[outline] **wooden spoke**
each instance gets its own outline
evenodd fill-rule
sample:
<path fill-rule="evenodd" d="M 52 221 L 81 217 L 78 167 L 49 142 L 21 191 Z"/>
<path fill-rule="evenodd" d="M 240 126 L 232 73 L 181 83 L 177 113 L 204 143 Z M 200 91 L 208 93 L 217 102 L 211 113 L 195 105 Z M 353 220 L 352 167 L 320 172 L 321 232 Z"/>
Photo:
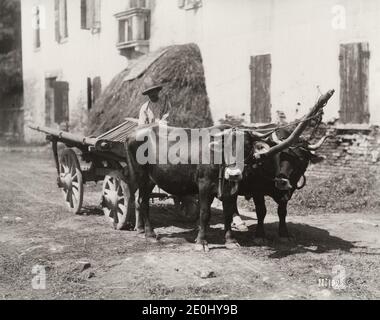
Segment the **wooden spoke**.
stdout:
<path fill-rule="evenodd" d="M 72 149 L 65 149 L 62 153 L 60 159 L 60 183 L 62 191 L 63 192 L 65 201 L 68 207 L 73 213 L 78 214 L 81 210 L 83 199 L 83 181 L 82 174 L 79 162 L 77 157 L 75 153 Z"/>
<path fill-rule="evenodd" d="M 134 202 L 130 195 L 129 188 L 122 173 L 118 171 L 114 171 L 105 177 L 103 184 L 102 203 L 102 208 L 105 215 L 107 219 L 114 228 L 118 230 L 126 229 L 130 229 L 133 225 L 130 217 L 134 218 L 134 210 L 133 206 L 128 206 L 128 203 Z"/>

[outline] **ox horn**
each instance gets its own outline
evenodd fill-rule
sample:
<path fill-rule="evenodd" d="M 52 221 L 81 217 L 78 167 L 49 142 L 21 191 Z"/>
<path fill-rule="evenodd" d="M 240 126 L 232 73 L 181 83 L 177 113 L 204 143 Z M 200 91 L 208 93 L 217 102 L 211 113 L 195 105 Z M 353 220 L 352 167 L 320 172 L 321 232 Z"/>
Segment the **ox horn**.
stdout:
<path fill-rule="evenodd" d="M 313 145 L 308 145 L 307 148 L 309 151 L 316 151 L 320 148 L 321 148 L 323 144 L 324 144 L 327 139 L 331 138 L 331 136 L 329 135 L 328 135 L 324 136 L 324 137 L 320 139 L 320 141 Z"/>
<path fill-rule="evenodd" d="M 231 130 L 233 129 L 226 129 L 222 130 L 222 131 L 215 134 L 210 135 L 215 138 L 220 138 L 233 131 Z"/>
<path fill-rule="evenodd" d="M 272 147 L 264 153 L 254 154 L 254 157 L 257 159 L 273 156 L 275 154 L 280 152 L 293 145 L 295 142 L 301 135 L 304 131 L 308 125 L 308 121 L 304 121 L 300 122 L 296 128 L 288 138 L 283 141 L 279 144 Z M 306 116 L 305 119 L 307 119 L 317 114 L 320 110 L 324 108 L 327 103 L 334 94 L 335 90 L 331 90 L 321 97 L 311 110 Z"/>
<path fill-rule="evenodd" d="M 272 139 L 274 143 L 278 145 L 282 143 L 282 142 L 278 137 L 276 133 L 276 132 L 275 130 L 272 134 Z"/>
<path fill-rule="evenodd" d="M 271 136 L 274 132 L 275 134 L 275 130 L 269 132 L 264 134 L 258 132 L 253 130 L 249 131 L 251 132 L 253 138 L 260 139 L 262 140 L 267 138 Z"/>

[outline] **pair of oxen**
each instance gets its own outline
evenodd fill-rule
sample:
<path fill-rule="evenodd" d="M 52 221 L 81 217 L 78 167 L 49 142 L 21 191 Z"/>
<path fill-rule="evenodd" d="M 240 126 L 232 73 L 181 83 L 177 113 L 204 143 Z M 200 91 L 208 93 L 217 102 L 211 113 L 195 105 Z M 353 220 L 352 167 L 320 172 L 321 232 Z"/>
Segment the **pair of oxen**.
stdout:
<path fill-rule="evenodd" d="M 295 190 L 303 186 L 305 182 L 304 174 L 310 162 L 320 161 L 321 158 L 315 155 L 315 151 L 322 146 L 327 137 L 323 137 L 318 143 L 312 145 L 300 137 L 303 132 L 314 119 L 321 116 L 323 108 L 335 92 L 332 90 L 321 97 L 305 118 L 298 125 L 292 133 L 283 128 L 263 134 L 250 129 L 234 128 L 226 126 L 219 126 L 220 132 L 217 139 L 210 143 L 210 147 L 213 153 L 222 151 L 224 147 L 223 142 L 239 135 L 241 143 L 234 146 L 235 150 L 242 148 L 244 152 L 242 163 L 229 163 L 225 161 L 221 164 L 212 163 L 192 164 L 162 164 L 159 160 L 141 165 L 137 159 L 139 149 L 145 141 L 136 139 L 136 135 L 131 135 L 126 142 L 127 165 L 128 169 L 127 176 L 132 195 L 138 190 L 138 198 L 136 202 L 136 225 L 145 232 L 145 237 L 155 239 L 156 235 L 149 218 L 149 200 L 155 185 L 173 196 L 198 196 L 199 202 L 199 229 L 196 241 L 196 249 L 200 251 L 209 251 L 206 234 L 209 223 L 212 203 L 217 196 L 222 202 L 223 207 L 225 238 L 226 247 L 231 249 L 239 246 L 233 235 L 231 226 L 233 215 L 238 212 L 237 199 L 239 195 L 254 201 L 258 220 L 255 237 L 259 239 L 265 239 L 264 222 L 266 214 L 265 196 L 271 196 L 278 204 L 279 228 L 279 234 L 281 238 L 289 238 L 286 224 L 287 204 Z M 156 124 L 146 128 L 138 129 L 137 135 L 148 131 L 158 137 L 161 125 Z M 172 133 L 179 128 L 165 127 L 167 131 Z"/>

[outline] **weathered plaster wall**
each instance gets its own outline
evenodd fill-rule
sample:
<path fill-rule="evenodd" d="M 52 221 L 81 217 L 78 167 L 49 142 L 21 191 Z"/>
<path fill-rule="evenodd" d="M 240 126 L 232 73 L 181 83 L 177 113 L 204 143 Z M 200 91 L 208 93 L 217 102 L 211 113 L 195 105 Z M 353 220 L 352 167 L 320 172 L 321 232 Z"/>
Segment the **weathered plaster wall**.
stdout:
<path fill-rule="evenodd" d="M 339 44 L 344 43 L 368 41 L 371 50 L 369 92 L 371 123 L 380 124 L 380 95 L 378 91 L 380 84 L 380 39 L 378 35 L 380 30 L 380 2 L 376 0 L 243 0 L 211 0 L 203 1 L 203 6 L 197 10 L 182 10 L 178 9 L 176 0 L 157 1 L 153 17 L 152 49 L 172 43 L 196 42 L 201 48 L 204 60 L 207 85 L 214 119 L 223 118 L 225 114 L 237 115 L 250 113 L 250 56 L 269 53 L 272 55 L 272 115 L 278 110 L 284 111 L 290 121 L 298 115 L 304 114 L 313 104 L 318 95 L 317 85 L 323 92 L 335 87 L 337 92 L 326 110 L 326 119 L 338 117 L 340 88 L 339 67 Z M 345 7 L 346 29 L 333 29 L 332 23 L 336 15 L 337 4 Z"/>
<path fill-rule="evenodd" d="M 80 1 L 74 0 L 67 0 L 69 14 L 68 25 L 68 40 L 62 43 L 56 43 L 55 38 L 54 1 L 48 0 L 30 0 L 22 2 L 23 61 L 24 72 L 25 122 L 26 126 L 32 123 L 39 125 L 45 125 L 45 77 L 50 76 L 58 76 L 57 81 L 69 81 L 70 89 L 69 94 L 70 122 L 71 130 L 80 132 L 84 127 L 78 124 L 86 122 L 87 113 L 87 77 L 101 77 L 103 89 L 115 75 L 127 66 L 127 60 L 119 54 L 116 48 L 118 32 L 117 22 L 113 15 L 125 9 L 125 1 L 120 0 L 102 1 L 102 16 L 101 33 L 93 34 L 88 30 L 81 30 L 80 25 Z M 37 5 L 45 8 L 45 27 L 41 31 L 41 49 L 35 50 L 33 46 L 32 7 Z M 25 136 L 28 141 L 41 141 L 41 135 L 30 130 L 26 127 Z"/>
<path fill-rule="evenodd" d="M 204 62 L 207 89 L 209 94 L 213 117 L 216 121 L 228 114 L 233 115 L 250 114 L 250 56 L 268 53 L 272 54 L 272 120 L 278 110 L 285 112 L 288 121 L 305 113 L 318 96 L 317 85 L 323 92 L 333 87 L 338 91 L 326 109 L 325 121 L 338 116 L 339 108 L 339 47 L 340 43 L 368 41 L 371 53 L 369 94 L 371 124 L 380 124 L 380 53 L 380 1 L 374 0 L 204 0 L 202 7 L 196 10 L 179 9 L 177 0 L 152 0 L 152 24 L 151 51 L 165 45 L 195 42 L 201 49 Z M 24 71 L 26 126 L 30 123 L 44 124 L 45 114 L 45 77 L 50 74 L 59 75 L 58 80 L 70 82 L 70 120 L 74 131 L 81 126 L 73 126 L 86 121 L 86 78 L 101 76 L 103 89 L 112 77 L 128 65 L 126 59 L 119 55 L 115 45 L 117 41 L 118 27 L 114 14 L 126 8 L 128 0 L 102 1 L 102 29 L 100 34 L 93 35 L 89 30 L 80 30 L 80 0 L 68 0 L 69 22 L 69 37 L 67 42 L 58 45 L 54 38 L 54 0 L 30 0 L 22 2 L 23 58 Z M 38 4 L 46 9 L 46 26 L 41 33 L 42 48 L 37 51 L 33 49 L 32 7 Z M 346 16 L 346 28 L 337 30 L 331 27 L 334 17 L 333 8 L 337 5 L 344 5 Z M 29 141 L 41 139 L 41 135 L 26 130 L 25 135 Z"/>

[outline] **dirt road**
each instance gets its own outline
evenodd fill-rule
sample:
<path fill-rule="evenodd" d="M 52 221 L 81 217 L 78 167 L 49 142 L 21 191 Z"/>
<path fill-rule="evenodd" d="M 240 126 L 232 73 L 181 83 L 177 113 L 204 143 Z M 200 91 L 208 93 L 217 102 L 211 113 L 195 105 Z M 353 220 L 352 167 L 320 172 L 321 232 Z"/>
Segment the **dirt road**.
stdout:
<path fill-rule="evenodd" d="M 277 217 L 269 214 L 267 221 L 268 245 L 257 247 L 252 239 L 256 224 L 253 213 L 242 212 L 251 231 L 236 233 L 242 248 L 230 251 L 223 247 L 222 214 L 217 208 L 213 211 L 210 241 L 213 250 L 206 254 L 195 252 L 192 244 L 196 233 L 194 224 L 185 221 L 174 213 L 173 206 L 166 204 L 153 204 L 152 218 L 161 239 L 158 243 L 147 242 L 133 232 L 120 232 L 112 230 L 97 207 L 100 195 L 100 186 L 91 185 L 86 188 L 85 199 L 86 207 L 82 215 L 74 216 L 67 211 L 60 192 L 56 186 L 54 165 L 48 154 L 0 153 L 0 299 L 38 299 L 42 298 L 61 299 L 81 298 L 86 299 L 141 299 L 189 298 L 198 299 L 339 299 L 343 298 L 364 299 L 380 298 L 380 213 L 332 214 L 306 216 L 290 214 L 288 221 L 290 230 L 295 239 L 292 243 L 281 243 L 277 237 Z M 33 285 L 42 270 L 46 271 L 46 289 Z M 341 283 L 347 286 L 338 291 Z M 344 278 L 344 282 L 330 281 Z"/>

